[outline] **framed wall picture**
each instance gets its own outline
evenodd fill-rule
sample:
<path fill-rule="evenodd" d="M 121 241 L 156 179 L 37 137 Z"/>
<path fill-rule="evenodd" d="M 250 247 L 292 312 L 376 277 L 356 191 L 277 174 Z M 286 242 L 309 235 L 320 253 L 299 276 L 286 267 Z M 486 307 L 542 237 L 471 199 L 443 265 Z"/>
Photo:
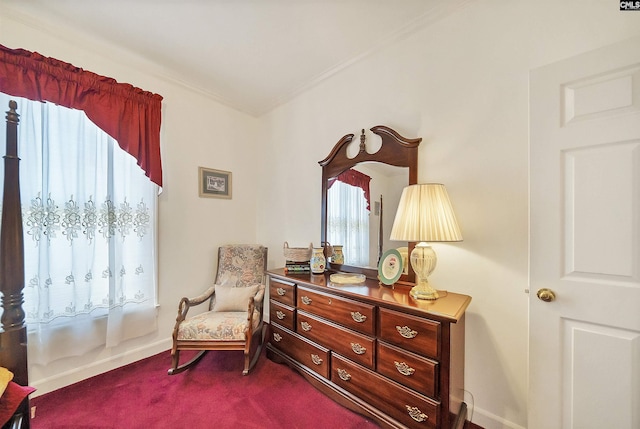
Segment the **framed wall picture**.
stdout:
<path fill-rule="evenodd" d="M 199 167 L 199 196 L 202 197 L 219 198 L 232 199 L 232 173 L 228 171 L 225 171 Z"/>

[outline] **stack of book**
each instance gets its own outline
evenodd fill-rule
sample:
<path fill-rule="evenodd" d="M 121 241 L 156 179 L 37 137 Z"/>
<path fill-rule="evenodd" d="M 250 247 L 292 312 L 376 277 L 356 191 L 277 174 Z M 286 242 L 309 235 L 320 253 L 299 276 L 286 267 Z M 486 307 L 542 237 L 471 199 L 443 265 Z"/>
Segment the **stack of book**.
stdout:
<path fill-rule="evenodd" d="M 286 274 L 306 273 L 310 273 L 311 271 L 310 265 L 310 261 L 298 262 L 300 261 L 293 261 L 287 260 L 285 266 L 284 270 Z"/>

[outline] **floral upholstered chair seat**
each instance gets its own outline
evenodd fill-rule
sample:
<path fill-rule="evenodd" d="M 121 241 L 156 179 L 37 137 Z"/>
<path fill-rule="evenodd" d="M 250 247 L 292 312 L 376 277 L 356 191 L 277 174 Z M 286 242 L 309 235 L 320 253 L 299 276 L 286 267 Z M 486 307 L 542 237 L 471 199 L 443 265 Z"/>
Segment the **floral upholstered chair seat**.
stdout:
<path fill-rule="evenodd" d="M 181 323 L 178 332 L 178 340 L 204 341 L 213 340 L 225 341 L 232 340 L 245 340 L 245 334 L 248 328 L 247 312 L 221 312 L 209 311 L 187 319 Z M 254 311 L 252 325 L 254 332 L 259 326 L 260 322 L 258 313 Z"/>
<path fill-rule="evenodd" d="M 178 373 L 197 363 L 207 350 L 244 350 L 244 367 L 243 374 L 247 374 L 257 361 L 264 341 L 265 327 L 263 320 L 263 305 L 265 290 L 265 275 L 267 260 L 267 248 L 260 245 L 228 245 L 218 248 L 218 268 L 214 284 L 199 296 L 191 299 L 185 297 L 179 302 L 178 314 L 173 332 L 172 367 L 169 371 L 170 375 Z M 188 362 L 179 366 L 180 350 L 198 350 L 201 352 Z M 208 303 L 208 311 L 187 318 L 188 309 L 204 303 Z"/>

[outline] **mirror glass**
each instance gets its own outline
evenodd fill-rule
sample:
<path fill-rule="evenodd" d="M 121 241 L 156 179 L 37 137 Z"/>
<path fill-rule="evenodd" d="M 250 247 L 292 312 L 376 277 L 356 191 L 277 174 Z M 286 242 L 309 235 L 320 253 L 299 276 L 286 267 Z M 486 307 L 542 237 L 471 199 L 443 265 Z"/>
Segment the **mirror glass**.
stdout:
<path fill-rule="evenodd" d="M 327 195 L 327 240 L 332 246 L 342 245 L 345 265 L 377 269 L 379 259 L 384 252 L 393 248 L 406 248 L 408 243 L 388 240 L 402 190 L 409 182 L 409 168 L 392 166 L 384 163 L 368 161 L 359 163 L 351 169 L 360 172 L 364 178 L 369 178 L 369 198 L 367 202 L 364 190 L 356 185 L 329 179 Z"/>

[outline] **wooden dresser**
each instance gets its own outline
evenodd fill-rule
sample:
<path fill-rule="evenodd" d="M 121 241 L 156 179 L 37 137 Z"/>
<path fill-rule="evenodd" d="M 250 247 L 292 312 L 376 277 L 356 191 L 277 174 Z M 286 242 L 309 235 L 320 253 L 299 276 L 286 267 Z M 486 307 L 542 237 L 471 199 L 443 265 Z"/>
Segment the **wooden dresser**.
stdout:
<path fill-rule="evenodd" d="M 362 284 L 344 285 L 331 284 L 328 272 L 323 275 L 286 275 L 283 269 L 269 270 L 270 338 L 267 348 L 267 356 L 274 361 L 287 364 L 299 372 L 318 389 L 343 405 L 378 422 L 382 427 L 405 428 L 451 429 L 462 424 L 466 407 L 462 404 L 464 381 L 464 313 L 471 300 L 469 296 L 449 292 L 446 296 L 435 301 L 417 301 L 409 296 L 410 287 L 405 285 L 384 286 L 369 278 Z"/>

